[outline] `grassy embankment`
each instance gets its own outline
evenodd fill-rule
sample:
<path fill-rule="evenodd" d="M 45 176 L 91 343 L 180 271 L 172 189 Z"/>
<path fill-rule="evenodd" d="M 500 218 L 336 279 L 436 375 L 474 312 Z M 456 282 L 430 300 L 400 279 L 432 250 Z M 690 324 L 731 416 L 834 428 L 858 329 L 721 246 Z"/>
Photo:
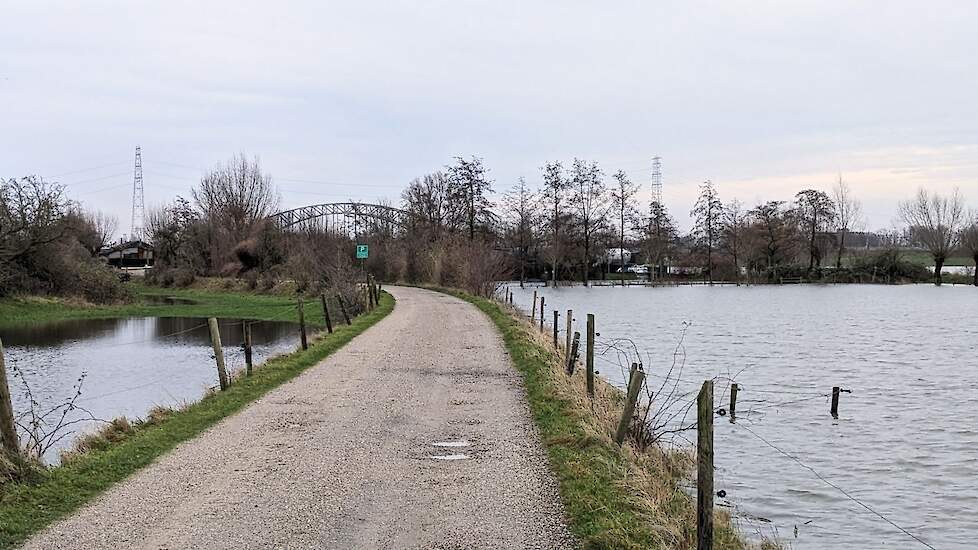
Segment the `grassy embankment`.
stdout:
<path fill-rule="evenodd" d="M 311 341 L 309 349 L 273 358 L 256 368 L 253 376 L 235 379 L 228 391 L 209 394 L 200 401 L 178 411 L 167 411 L 147 421 L 137 423 L 117 442 L 100 446 L 74 458 L 64 466 L 37 471 L 22 481 L 0 483 L 0 549 L 15 546 L 54 521 L 69 514 L 111 486 L 149 464 L 178 444 L 193 438 L 222 419 L 238 411 L 262 395 L 313 366 L 390 313 L 394 306 L 394 298 L 384 292 L 379 307 L 354 319 L 352 325 L 334 322 L 335 332 L 330 335 L 321 334 Z M 114 317 L 131 315 L 210 316 L 259 319 L 264 318 L 295 319 L 295 309 L 283 317 L 282 310 L 291 300 L 274 296 L 194 290 L 159 290 L 159 294 L 194 299 L 198 303 L 167 306 L 128 305 L 103 308 L 81 307 L 42 306 L 33 311 L 20 303 L 0 302 L 0 312 L 13 311 L 12 317 L 19 322 L 44 319 Z M 315 318 L 316 307 L 307 309 L 307 319 Z M 141 295 L 157 293 L 154 289 L 142 288 Z"/>
<path fill-rule="evenodd" d="M 600 379 L 596 380 L 596 395 L 593 401 L 587 398 L 584 377 L 580 369 L 572 378 L 565 375 L 560 363 L 559 352 L 519 314 L 495 302 L 451 290 L 439 289 L 471 302 L 490 317 L 500 332 L 513 361 L 523 376 L 530 406 L 548 453 L 551 467 L 559 481 L 561 494 L 571 529 L 585 548 L 645 549 L 650 548 L 695 548 L 696 517 L 694 500 L 682 490 L 681 483 L 690 475 L 691 455 L 655 448 L 642 452 L 627 444 L 620 448 L 611 439 L 625 400 L 620 391 Z M 733 527 L 727 513 L 716 512 L 715 547 L 719 549 L 740 549 L 748 546 Z"/>

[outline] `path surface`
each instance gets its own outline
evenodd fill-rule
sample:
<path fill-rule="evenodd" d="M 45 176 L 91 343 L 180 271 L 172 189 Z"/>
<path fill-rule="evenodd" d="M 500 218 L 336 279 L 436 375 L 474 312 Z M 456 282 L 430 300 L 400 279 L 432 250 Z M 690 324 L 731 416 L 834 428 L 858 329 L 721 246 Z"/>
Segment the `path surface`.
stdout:
<path fill-rule="evenodd" d="M 65 521 L 59 522 L 29 542 L 27 548 L 148 548 L 390 548 L 394 549 L 571 548 L 556 487 L 529 412 L 521 382 L 491 321 L 471 305 L 453 297 L 419 289 L 390 288 L 398 303 L 390 315 L 318 365 L 144 469 Z M 435 447 L 433 442 L 469 441 L 469 447 Z M 431 456 L 465 454 L 469 459 L 439 460 Z"/>

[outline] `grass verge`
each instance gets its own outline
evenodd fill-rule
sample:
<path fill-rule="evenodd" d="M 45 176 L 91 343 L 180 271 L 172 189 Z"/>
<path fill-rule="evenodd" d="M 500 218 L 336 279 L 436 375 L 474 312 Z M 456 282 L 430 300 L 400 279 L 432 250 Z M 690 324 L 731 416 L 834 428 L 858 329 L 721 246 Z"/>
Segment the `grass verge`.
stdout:
<path fill-rule="evenodd" d="M 634 549 L 663 548 L 678 549 L 695 548 L 696 519 L 694 500 L 681 489 L 681 482 L 689 477 L 690 456 L 686 453 L 665 451 L 658 447 L 641 453 L 627 444 L 620 448 L 611 439 L 624 403 L 622 393 L 600 379 L 596 380 L 596 395 L 593 401 L 587 398 L 583 373 L 568 378 L 563 372 L 558 351 L 520 315 L 496 302 L 448 289 L 436 288 L 472 303 L 490 317 L 500 332 L 515 365 L 522 374 L 531 410 L 548 453 L 551 467 L 556 475 L 570 528 L 584 548 Z M 715 549 L 740 549 L 748 547 L 725 513 L 717 512 L 715 523 Z"/>
<path fill-rule="evenodd" d="M 291 379 L 322 360 L 383 318 L 394 309 L 394 298 L 383 292 L 380 305 L 373 310 L 356 318 L 351 325 L 338 325 L 332 335 L 322 335 L 312 342 L 308 350 L 296 352 L 271 359 L 255 370 L 254 376 L 237 378 L 227 391 L 210 394 L 201 400 L 156 422 L 147 422 L 134 427 L 131 433 L 121 441 L 74 458 L 66 465 L 41 471 L 32 478 L 19 482 L 0 485 L 0 549 L 13 547 L 53 522 L 69 514 L 108 488 L 149 464 L 178 444 L 193 438 L 222 419 L 236 412 L 274 388 Z"/>

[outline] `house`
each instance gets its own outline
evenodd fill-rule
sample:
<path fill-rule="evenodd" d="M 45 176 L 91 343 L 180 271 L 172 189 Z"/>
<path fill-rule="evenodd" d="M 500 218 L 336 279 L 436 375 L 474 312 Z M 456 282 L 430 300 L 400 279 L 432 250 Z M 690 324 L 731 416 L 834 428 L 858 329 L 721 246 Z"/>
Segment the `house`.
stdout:
<path fill-rule="evenodd" d="M 121 268 L 145 268 L 153 266 L 154 253 L 154 249 L 152 245 L 141 240 L 134 240 L 132 241 L 121 241 L 116 244 L 104 247 L 100 250 L 99 255 L 102 258 L 110 265 Z"/>

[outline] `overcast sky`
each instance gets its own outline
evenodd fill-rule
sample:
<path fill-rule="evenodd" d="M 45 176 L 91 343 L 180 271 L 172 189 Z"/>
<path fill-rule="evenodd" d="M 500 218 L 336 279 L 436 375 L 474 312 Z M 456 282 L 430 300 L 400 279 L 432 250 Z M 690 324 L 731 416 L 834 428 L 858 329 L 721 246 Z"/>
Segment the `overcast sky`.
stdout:
<path fill-rule="evenodd" d="M 36 174 L 67 185 L 72 198 L 120 217 L 120 231 L 129 231 L 133 148 L 142 146 L 147 208 L 187 193 L 204 170 L 239 152 L 259 156 L 279 186 L 284 207 L 344 200 L 396 199 L 407 182 L 462 155 L 483 157 L 500 192 L 523 176 L 536 185 L 545 160 L 596 159 L 608 174 L 623 169 L 648 192 L 651 157 L 662 156 L 665 202 L 684 227 L 700 181 L 713 179 L 725 201 L 737 197 L 749 206 L 763 200 L 790 200 L 802 187 L 829 189 L 840 172 L 864 203 L 870 230 L 892 225 L 898 202 L 922 186 L 944 193 L 959 186 L 972 206 L 978 207 L 978 7 L 974 1 L 827 1 L 490 2 L 216 2 L 57 2 L 0 0 L 0 178 Z"/>

